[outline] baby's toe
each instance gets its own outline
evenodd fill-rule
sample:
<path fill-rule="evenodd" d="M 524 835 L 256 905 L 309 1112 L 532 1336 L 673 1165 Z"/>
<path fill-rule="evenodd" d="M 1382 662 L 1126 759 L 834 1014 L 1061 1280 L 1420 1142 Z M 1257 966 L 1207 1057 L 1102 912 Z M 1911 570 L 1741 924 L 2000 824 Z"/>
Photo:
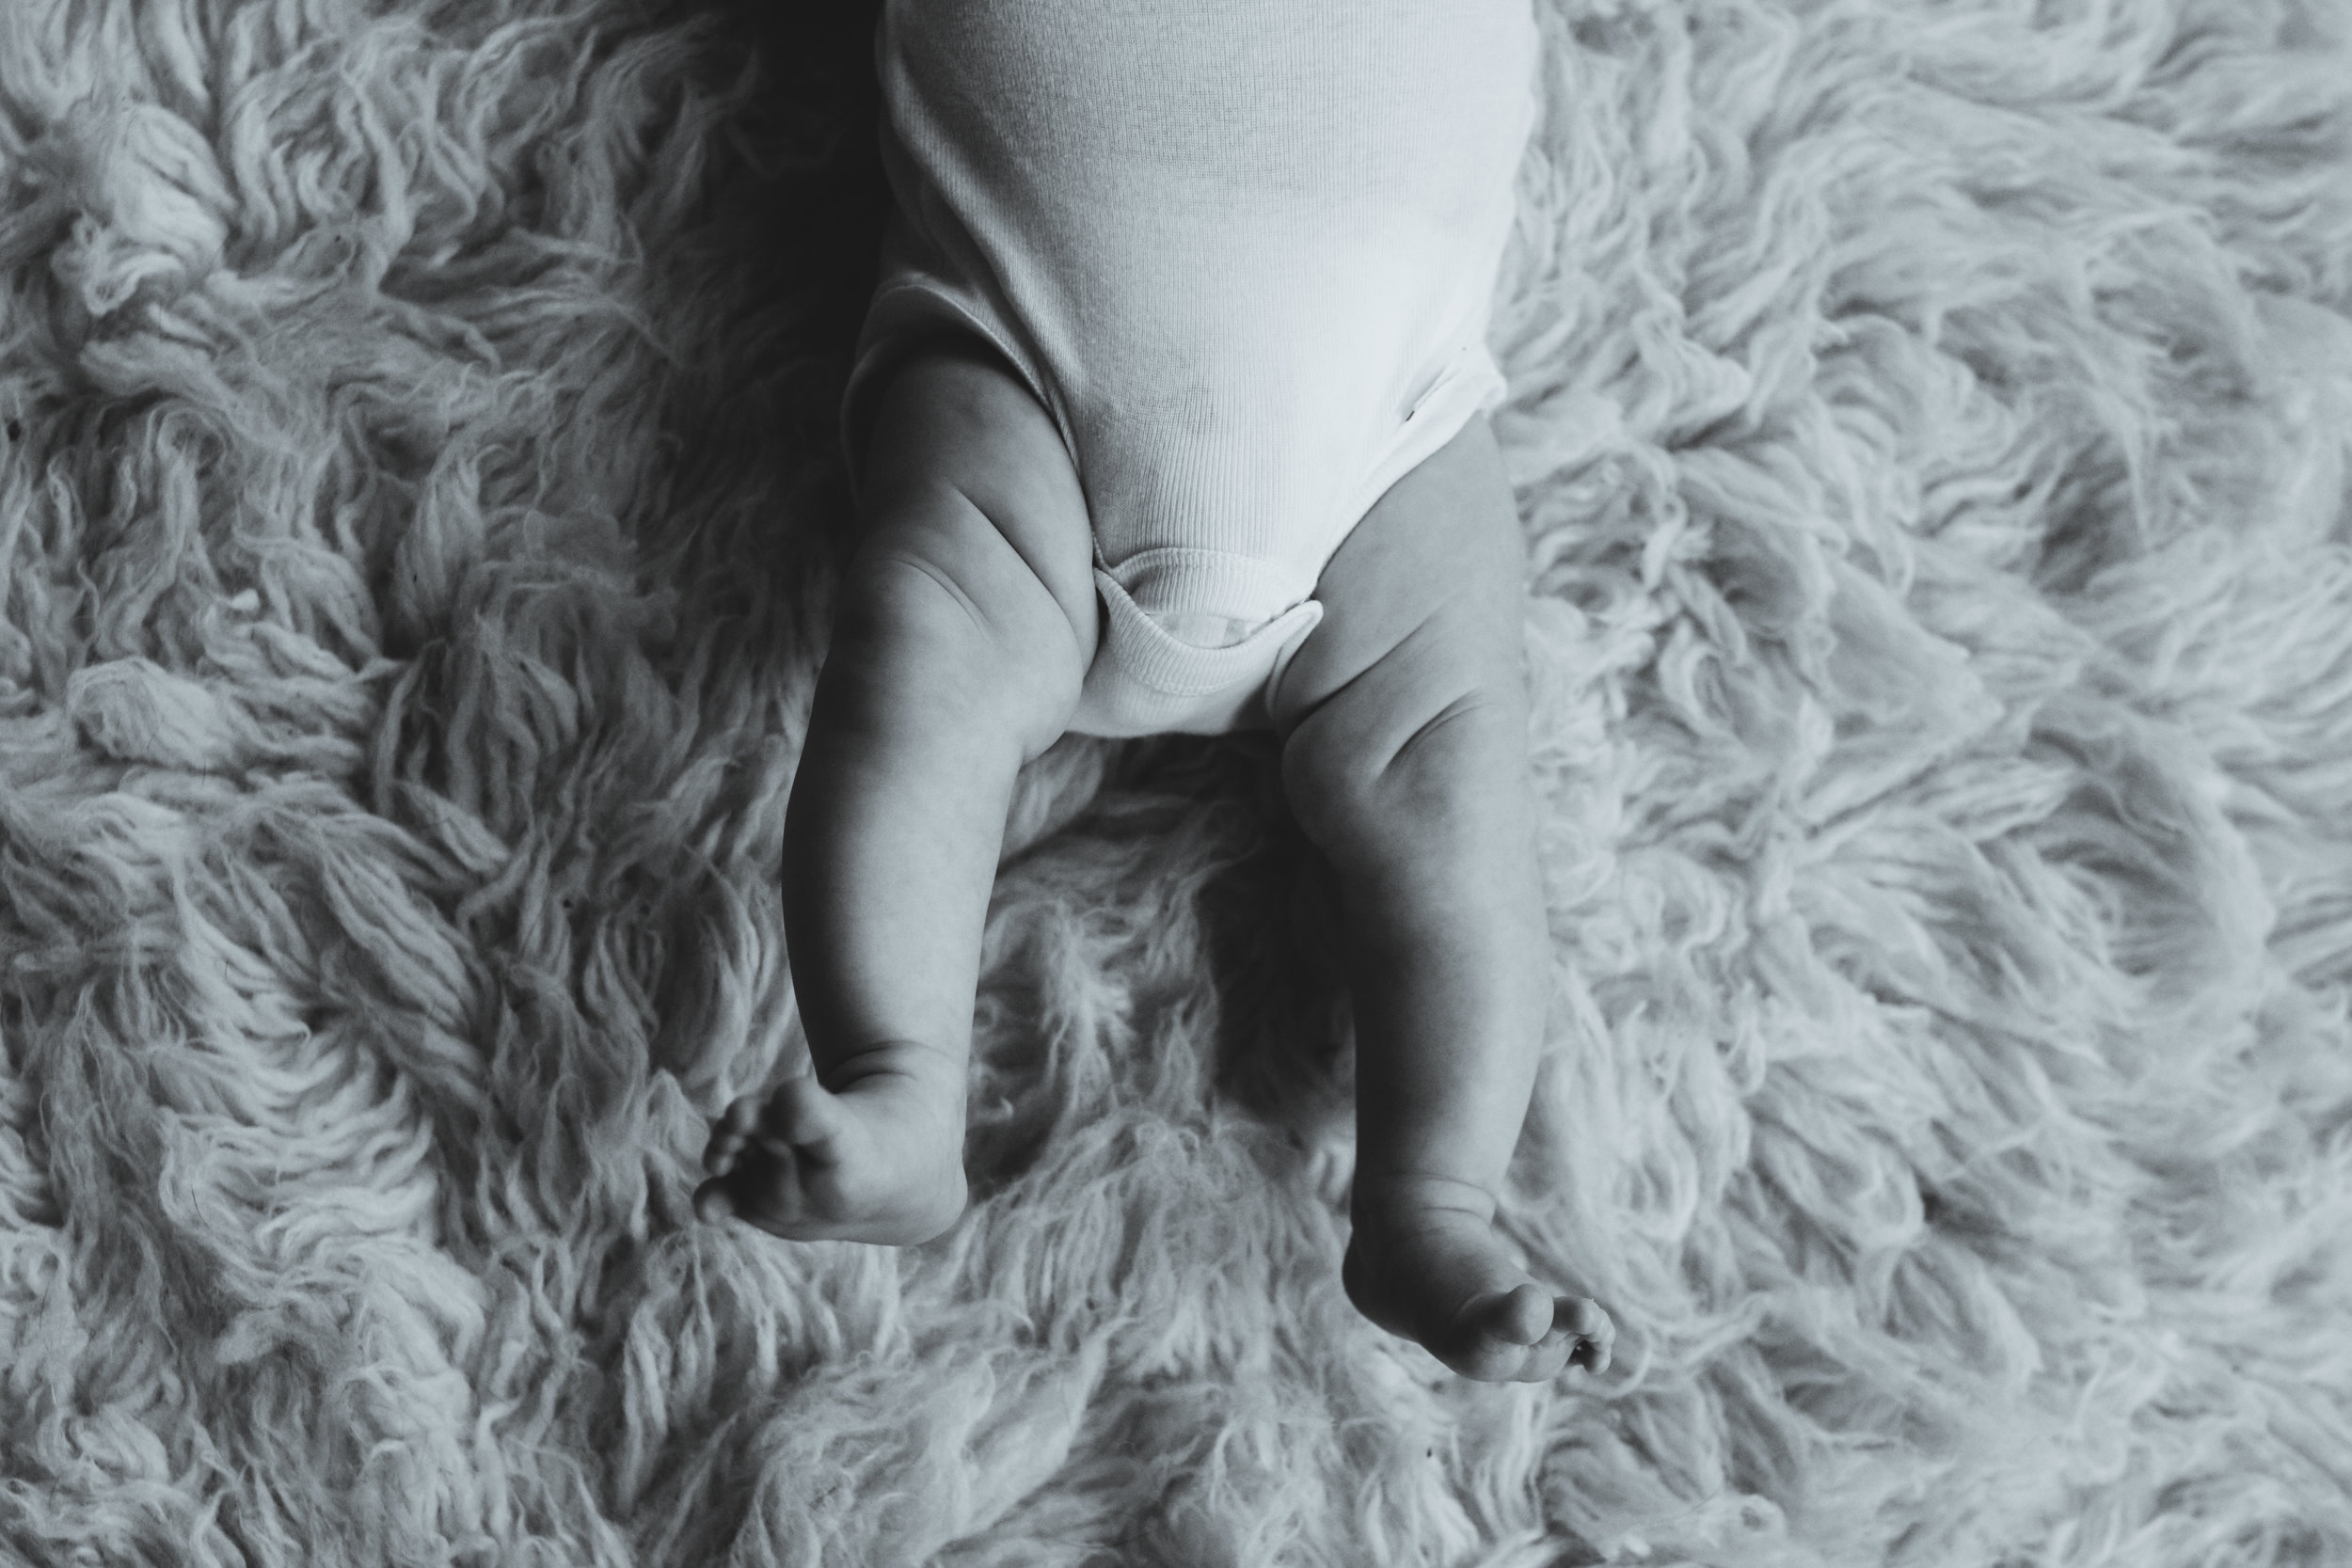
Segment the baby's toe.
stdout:
<path fill-rule="evenodd" d="M 1593 1374 L 1606 1370 L 1611 1362 L 1615 1334 L 1613 1322 L 1598 1305 L 1587 1298 L 1558 1298 L 1554 1322 L 1565 1329 L 1574 1347 L 1570 1359 Z"/>
<path fill-rule="evenodd" d="M 1474 1297 L 1460 1308 L 1450 1338 L 1454 1352 L 1441 1357 L 1458 1373 L 1486 1382 L 1541 1380 L 1538 1362 L 1549 1361 L 1556 1372 L 1571 1347 L 1549 1331 L 1552 1323 L 1552 1299 L 1533 1282 Z"/>
<path fill-rule="evenodd" d="M 1509 1377 L 1509 1382 L 1548 1383 L 1560 1376 L 1571 1360 L 1577 1341 L 1554 1335 L 1520 1351 L 1518 1368 Z"/>
<path fill-rule="evenodd" d="M 707 1172 L 723 1175 L 737 1162 L 746 1142 L 758 1125 L 762 1102 L 757 1095 L 745 1095 L 733 1101 L 713 1124 L 701 1161 Z"/>
<path fill-rule="evenodd" d="M 1512 1289 L 1488 1291 L 1473 1296 L 1459 1307 L 1450 1337 L 1458 1343 L 1466 1341 L 1482 1352 L 1506 1348 L 1515 1353 L 1540 1342 L 1552 1321 L 1551 1300 L 1536 1286 L 1527 1282 Z"/>
<path fill-rule="evenodd" d="M 743 1135 L 731 1132 L 723 1123 L 713 1131 L 701 1159 L 704 1168 L 711 1175 L 723 1175 L 737 1163 L 746 1141 Z"/>
<path fill-rule="evenodd" d="M 1537 1286 L 1529 1281 L 1511 1290 L 1488 1310 L 1485 1325 L 1488 1332 L 1517 1346 L 1534 1346 L 1543 1339 L 1554 1322 L 1553 1301 Z"/>
<path fill-rule="evenodd" d="M 705 1223 L 718 1223 L 733 1215 L 737 1210 L 723 1177 L 714 1177 L 700 1184 L 694 1196 L 692 1205 L 697 1219 Z"/>
<path fill-rule="evenodd" d="M 1581 1297 L 1542 1297 L 1544 1329 L 1533 1343 L 1510 1342 L 1509 1333 L 1496 1327 L 1486 1346 L 1490 1359 L 1499 1365 L 1507 1364 L 1513 1369 L 1498 1375 L 1511 1381 L 1540 1383 L 1551 1381 L 1573 1364 L 1596 1374 L 1608 1366 L 1614 1325 L 1596 1304 Z M 1528 1311 L 1518 1326 L 1532 1323 L 1535 1314 Z M 1512 1303 L 1517 1311 L 1526 1312 L 1525 1307 Z"/>

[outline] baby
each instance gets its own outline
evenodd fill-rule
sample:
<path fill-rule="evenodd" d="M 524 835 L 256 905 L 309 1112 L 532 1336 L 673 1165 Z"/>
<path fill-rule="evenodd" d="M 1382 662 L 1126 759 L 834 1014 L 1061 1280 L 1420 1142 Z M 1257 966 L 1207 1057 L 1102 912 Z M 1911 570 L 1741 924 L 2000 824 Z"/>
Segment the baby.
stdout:
<path fill-rule="evenodd" d="M 1492 1229 L 1497 1196 L 1531 1098 L 1545 1021 L 1549 940 L 1534 848 L 1521 641 L 1524 561 L 1514 499 L 1486 416 L 1502 386 L 1483 339 L 1534 108 L 1534 27 L 1524 0 L 887 0 L 876 40 L 894 213 L 842 419 L 862 518 L 787 813 L 783 890 L 790 962 L 815 1073 L 734 1102 L 712 1132 L 697 1213 L 738 1216 L 777 1236 L 913 1245 L 943 1233 L 962 1212 L 966 1069 L 982 931 L 1016 771 L 1069 731 L 1109 736 L 1272 728 L 1291 809 L 1337 878 L 1357 1026 L 1358 1152 L 1343 1284 L 1362 1313 L 1473 1379 L 1538 1381 L 1607 1363 L 1614 1328 L 1597 1304 L 1539 1286 Z"/>

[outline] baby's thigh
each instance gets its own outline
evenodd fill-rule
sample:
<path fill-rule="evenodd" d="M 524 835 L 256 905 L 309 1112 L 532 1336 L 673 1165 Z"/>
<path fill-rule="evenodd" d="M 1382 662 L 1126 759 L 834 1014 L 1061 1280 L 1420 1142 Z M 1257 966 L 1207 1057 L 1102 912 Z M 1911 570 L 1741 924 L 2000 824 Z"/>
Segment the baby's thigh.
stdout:
<path fill-rule="evenodd" d="M 1276 731 L 1287 742 L 1307 720 L 1320 714 L 1313 743 L 1381 761 L 1429 722 L 1467 702 L 1522 715 L 1525 550 L 1513 493 L 1489 423 L 1483 414 L 1389 489 L 1351 531 L 1323 571 L 1316 592 L 1325 614 L 1287 667 L 1268 706 Z"/>
<path fill-rule="evenodd" d="M 912 560 L 949 583 L 995 623 L 1035 626 L 1050 598 L 1076 644 L 1081 672 L 1091 660 L 1098 639 L 1100 609 L 1092 574 L 1092 535 L 1083 493 L 1057 429 L 1014 372 L 984 342 L 944 336 L 916 350 L 879 391 L 862 470 L 860 557 Z"/>

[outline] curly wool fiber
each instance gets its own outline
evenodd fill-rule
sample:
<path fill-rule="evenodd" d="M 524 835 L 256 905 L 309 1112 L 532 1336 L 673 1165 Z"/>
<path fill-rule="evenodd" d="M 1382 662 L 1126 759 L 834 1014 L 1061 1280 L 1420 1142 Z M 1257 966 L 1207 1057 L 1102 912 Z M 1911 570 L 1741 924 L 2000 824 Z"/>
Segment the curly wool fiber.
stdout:
<path fill-rule="evenodd" d="M 15 0 L 0 20 L 0 1557 L 29 1563 L 1458 1564 L 2294 1564 L 2352 1556 L 2352 27 L 2319 0 L 1539 0 L 1547 75 L 1494 332 L 1513 396 L 1497 416 L 1531 549 L 1527 637 L 1558 1006 L 1502 1224 L 1540 1274 L 1602 1300 L 1623 1328 L 1612 1371 L 1543 1388 L 1469 1386 L 1356 1316 L 1338 1284 L 1351 1156 L 1349 1023 L 1329 892 L 1284 814 L 1266 737 L 1058 745 L 1024 775 L 990 921 L 971 1085 L 972 1212 L 933 1246 L 787 1245 L 689 1212 L 707 1118 L 802 1064 L 775 888 L 783 816 L 850 517 L 833 421 L 879 214 L 862 18 L 822 8 L 670 10 L 646 0 Z"/>

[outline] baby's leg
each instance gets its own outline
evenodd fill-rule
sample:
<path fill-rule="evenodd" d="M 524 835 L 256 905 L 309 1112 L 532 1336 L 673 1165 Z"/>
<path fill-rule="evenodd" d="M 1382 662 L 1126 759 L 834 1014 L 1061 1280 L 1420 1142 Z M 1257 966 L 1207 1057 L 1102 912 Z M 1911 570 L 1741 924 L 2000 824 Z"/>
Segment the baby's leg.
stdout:
<path fill-rule="evenodd" d="M 739 1099 L 714 1131 L 695 1207 L 707 1219 L 730 1212 L 783 1237 L 912 1244 L 940 1234 L 962 1212 L 966 1063 L 983 926 L 1016 771 L 1062 735 L 1094 651 L 1097 610 L 1085 501 L 1055 427 L 1025 388 L 982 350 L 951 342 L 909 363 L 880 396 L 866 464 L 863 540 L 848 569 L 787 815 L 783 901 L 790 964 L 815 1070 L 769 1096 Z"/>
<path fill-rule="evenodd" d="M 1489 426 L 1482 417 L 1384 495 L 1327 565 L 1317 591 L 1326 614 L 1287 670 L 1273 703 L 1287 797 L 1338 878 L 1356 1024 L 1359 1147 L 1344 1281 L 1352 1299 L 1375 1323 L 1419 1341 L 1460 1373 L 1488 1379 L 1547 1380 L 1569 1361 L 1605 1367 L 1614 1328 L 1593 1302 L 1551 1295 L 1513 1262 L 1490 1221 L 1530 1101 L 1545 1022 L 1549 945 L 1534 847 L 1522 653 L 1524 556 L 1513 499 Z"/>

